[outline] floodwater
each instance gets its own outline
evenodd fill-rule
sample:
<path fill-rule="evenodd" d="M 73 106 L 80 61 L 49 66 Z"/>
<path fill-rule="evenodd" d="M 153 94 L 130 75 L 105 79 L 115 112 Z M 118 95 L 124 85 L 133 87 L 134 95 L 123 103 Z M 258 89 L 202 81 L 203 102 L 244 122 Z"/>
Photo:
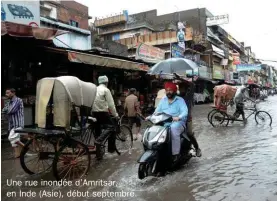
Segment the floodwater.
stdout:
<path fill-rule="evenodd" d="M 115 181 L 112 186 L 103 186 L 98 182 L 98 186 L 72 187 L 22 187 L 21 189 L 25 191 L 30 190 L 37 193 L 41 190 L 60 190 L 63 195 L 59 200 L 65 200 L 69 201 L 82 200 L 112 200 L 155 201 L 171 200 L 178 201 L 277 201 L 277 119 L 277 96 L 273 97 L 269 97 L 267 101 L 259 103 L 258 108 L 267 111 L 271 114 L 273 121 L 271 128 L 267 126 L 257 126 L 253 116 L 249 118 L 248 122 L 244 127 L 243 123 L 236 122 L 228 127 L 220 128 L 214 128 L 207 122 L 207 115 L 211 108 L 207 105 L 196 106 L 194 110 L 194 130 L 203 153 L 202 158 L 193 158 L 182 168 L 162 178 L 156 178 L 150 177 L 140 181 L 137 177 L 137 172 L 138 166 L 136 161 L 142 152 L 142 145 L 138 140 L 135 144 L 135 148 L 130 152 L 120 156 L 114 155 L 107 155 L 103 162 L 93 163 L 89 174 L 85 179 L 92 181 Z M 44 175 L 29 176 L 25 174 L 21 168 L 18 160 L 11 159 L 11 151 L 8 143 L 3 143 L 2 148 L 2 200 L 37 200 L 39 197 L 32 196 L 28 198 L 19 197 L 18 193 L 14 198 L 7 198 L 7 191 L 19 191 L 20 187 L 11 187 L 7 186 L 7 179 L 12 179 L 17 181 L 34 180 L 39 181 L 42 179 L 52 180 L 51 172 Z M 87 198 L 68 197 L 69 190 L 77 190 L 80 192 L 123 192 L 133 193 L 128 197 L 121 195 L 121 197 Z M 58 200 L 52 195 L 48 198 L 42 198 L 42 200 Z"/>

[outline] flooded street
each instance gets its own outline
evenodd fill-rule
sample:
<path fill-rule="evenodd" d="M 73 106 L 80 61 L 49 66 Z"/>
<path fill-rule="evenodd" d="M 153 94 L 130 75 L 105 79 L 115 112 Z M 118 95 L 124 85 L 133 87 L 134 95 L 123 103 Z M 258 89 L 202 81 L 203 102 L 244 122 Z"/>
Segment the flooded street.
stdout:
<path fill-rule="evenodd" d="M 194 130 L 203 154 L 202 158 L 193 158 L 183 168 L 164 177 L 160 178 L 155 178 L 151 177 L 144 180 L 139 180 L 137 176 L 138 165 L 136 162 L 142 152 L 142 146 L 140 142 L 135 142 L 135 146 L 131 154 L 127 153 L 121 156 L 113 155 L 105 156 L 104 161 L 97 163 L 93 163 L 89 174 L 85 179 L 93 181 L 97 180 L 114 181 L 117 183 L 110 187 L 97 186 L 85 187 L 58 187 L 54 190 L 60 190 L 64 195 L 60 200 L 72 201 L 79 200 L 113 200 L 156 201 L 168 200 L 181 201 L 273 201 L 277 201 L 277 96 L 269 97 L 267 101 L 258 104 L 258 109 L 268 111 L 271 115 L 273 120 L 272 127 L 262 126 L 257 126 L 254 119 L 254 115 L 250 117 L 245 127 L 240 121 L 229 125 L 229 127 L 217 128 L 213 128 L 209 123 L 206 116 L 211 109 L 210 105 L 197 105 L 194 109 Z M 36 197 L 22 198 L 18 196 L 9 199 L 5 196 L 8 191 L 18 191 L 21 187 L 11 187 L 7 186 L 7 179 L 22 180 L 30 180 L 53 179 L 51 172 L 41 176 L 30 176 L 24 173 L 18 160 L 11 159 L 11 149 L 8 143 L 3 143 L 2 148 L 2 200 L 25 200 L 27 201 L 39 199 Z M 134 193 L 134 197 L 102 198 L 79 198 L 67 197 L 67 192 L 73 189 L 77 189 L 82 192 L 89 191 L 106 191 L 113 192 L 122 191 Z M 43 188 L 38 186 L 31 189 L 36 192 L 42 189 L 47 189 L 51 190 L 51 188 Z M 42 198 L 42 200 L 58 200 L 52 197 L 48 198 Z M 25 187 L 21 189 L 30 190 L 30 188 Z"/>

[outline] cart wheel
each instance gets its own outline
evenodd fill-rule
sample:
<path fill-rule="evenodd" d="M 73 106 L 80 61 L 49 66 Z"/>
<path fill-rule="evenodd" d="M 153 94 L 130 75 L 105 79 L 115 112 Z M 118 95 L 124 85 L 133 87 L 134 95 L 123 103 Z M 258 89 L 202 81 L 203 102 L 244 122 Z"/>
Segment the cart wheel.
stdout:
<path fill-rule="evenodd" d="M 225 112 L 219 111 L 215 112 L 214 112 L 211 117 L 211 123 L 213 127 L 221 127 L 225 126 L 227 127 L 229 123 L 229 118 L 228 116 Z"/>
<path fill-rule="evenodd" d="M 126 125 L 121 125 L 120 128 L 120 134 L 119 132 L 116 136 L 116 146 L 117 150 L 121 153 L 124 153 L 132 149 L 133 145 L 133 137 L 131 129 Z"/>
<path fill-rule="evenodd" d="M 63 145 L 55 156 L 53 163 L 53 171 L 54 175 L 57 180 L 73 180 L 78 179 L 83 177 L 88 173 L 90 166 L 91 160 L 88 147 L 81 142 L 71 138 L 66 140 Z"/>
<path fill-rule="evenodd" d="M 272 119 L 271 115 L 267 112 L 263 111 L 258 111 L 255 115 L 255 120 L 257 124 L 262 124 L 271 126 L 272 124 Z"/>
<path fill-rule="evenodd" d="M 214 109 L 209 112 L 207 117 L 210 124 L 211 124 L 211 118 L 213 114 L 217 111 L 219 110 L 216 109 Z"/>
<path fill-rule="evenodd" d="M 31 175 L 34 174 L 38 174 L 46 171 L 50 169 L 54 158 L 56 149 L 54 145 L 50 142 L 49 141 L 44 139 L 45 138 L 33 138 L 27 141 L 27 142 L 22 149 L 20 156 L 20 163 L 22 167 L 25 172 Z"/>

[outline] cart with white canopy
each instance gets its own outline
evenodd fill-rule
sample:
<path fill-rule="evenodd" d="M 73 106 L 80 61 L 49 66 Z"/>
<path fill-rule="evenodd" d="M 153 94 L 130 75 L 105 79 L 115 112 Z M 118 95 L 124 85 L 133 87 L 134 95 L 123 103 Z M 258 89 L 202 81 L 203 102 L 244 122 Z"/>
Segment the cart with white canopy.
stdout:
<path fill-rule="evenodd" d="M 54 78 L 44 78 L 38 81 L 37 85 L 36 104 L 36 111 L 35 118 L 36 128 L 17 129 L 16 132 L 21 133 L 28 133 L 28 141 L 24 146 L 21 152 L 20 160 L 22 168 L 29 174 L 35 174 L 44 172 L 52 167 L 55 176 L 57 180 L 64 179 L 71 180 L 80 178 L 87 174 L 90 166 L 90 153 L 88 145 L 75 138 L 73 134 L 81 136 L 84 130 L 88 119 L 96 120 L 89 116 L 96 96 L 97 88 L 93 83 L 84 82 L 73 76 L 63 76 Z"/>

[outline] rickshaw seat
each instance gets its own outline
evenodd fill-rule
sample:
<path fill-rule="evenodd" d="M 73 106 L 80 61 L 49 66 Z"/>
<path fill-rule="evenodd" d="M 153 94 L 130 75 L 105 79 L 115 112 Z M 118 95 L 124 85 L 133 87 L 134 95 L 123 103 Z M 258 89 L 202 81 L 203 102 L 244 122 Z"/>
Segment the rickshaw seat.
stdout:
<path fill-rule="evenodd" d="M 17 133 L 26 134 L 32 134 L 49 135 L 62 135 L 66 133 L 62 130 L 47 129 L 39 128 L 22 128 L 20 129 L 15 129 L 16 134 Z"/>

